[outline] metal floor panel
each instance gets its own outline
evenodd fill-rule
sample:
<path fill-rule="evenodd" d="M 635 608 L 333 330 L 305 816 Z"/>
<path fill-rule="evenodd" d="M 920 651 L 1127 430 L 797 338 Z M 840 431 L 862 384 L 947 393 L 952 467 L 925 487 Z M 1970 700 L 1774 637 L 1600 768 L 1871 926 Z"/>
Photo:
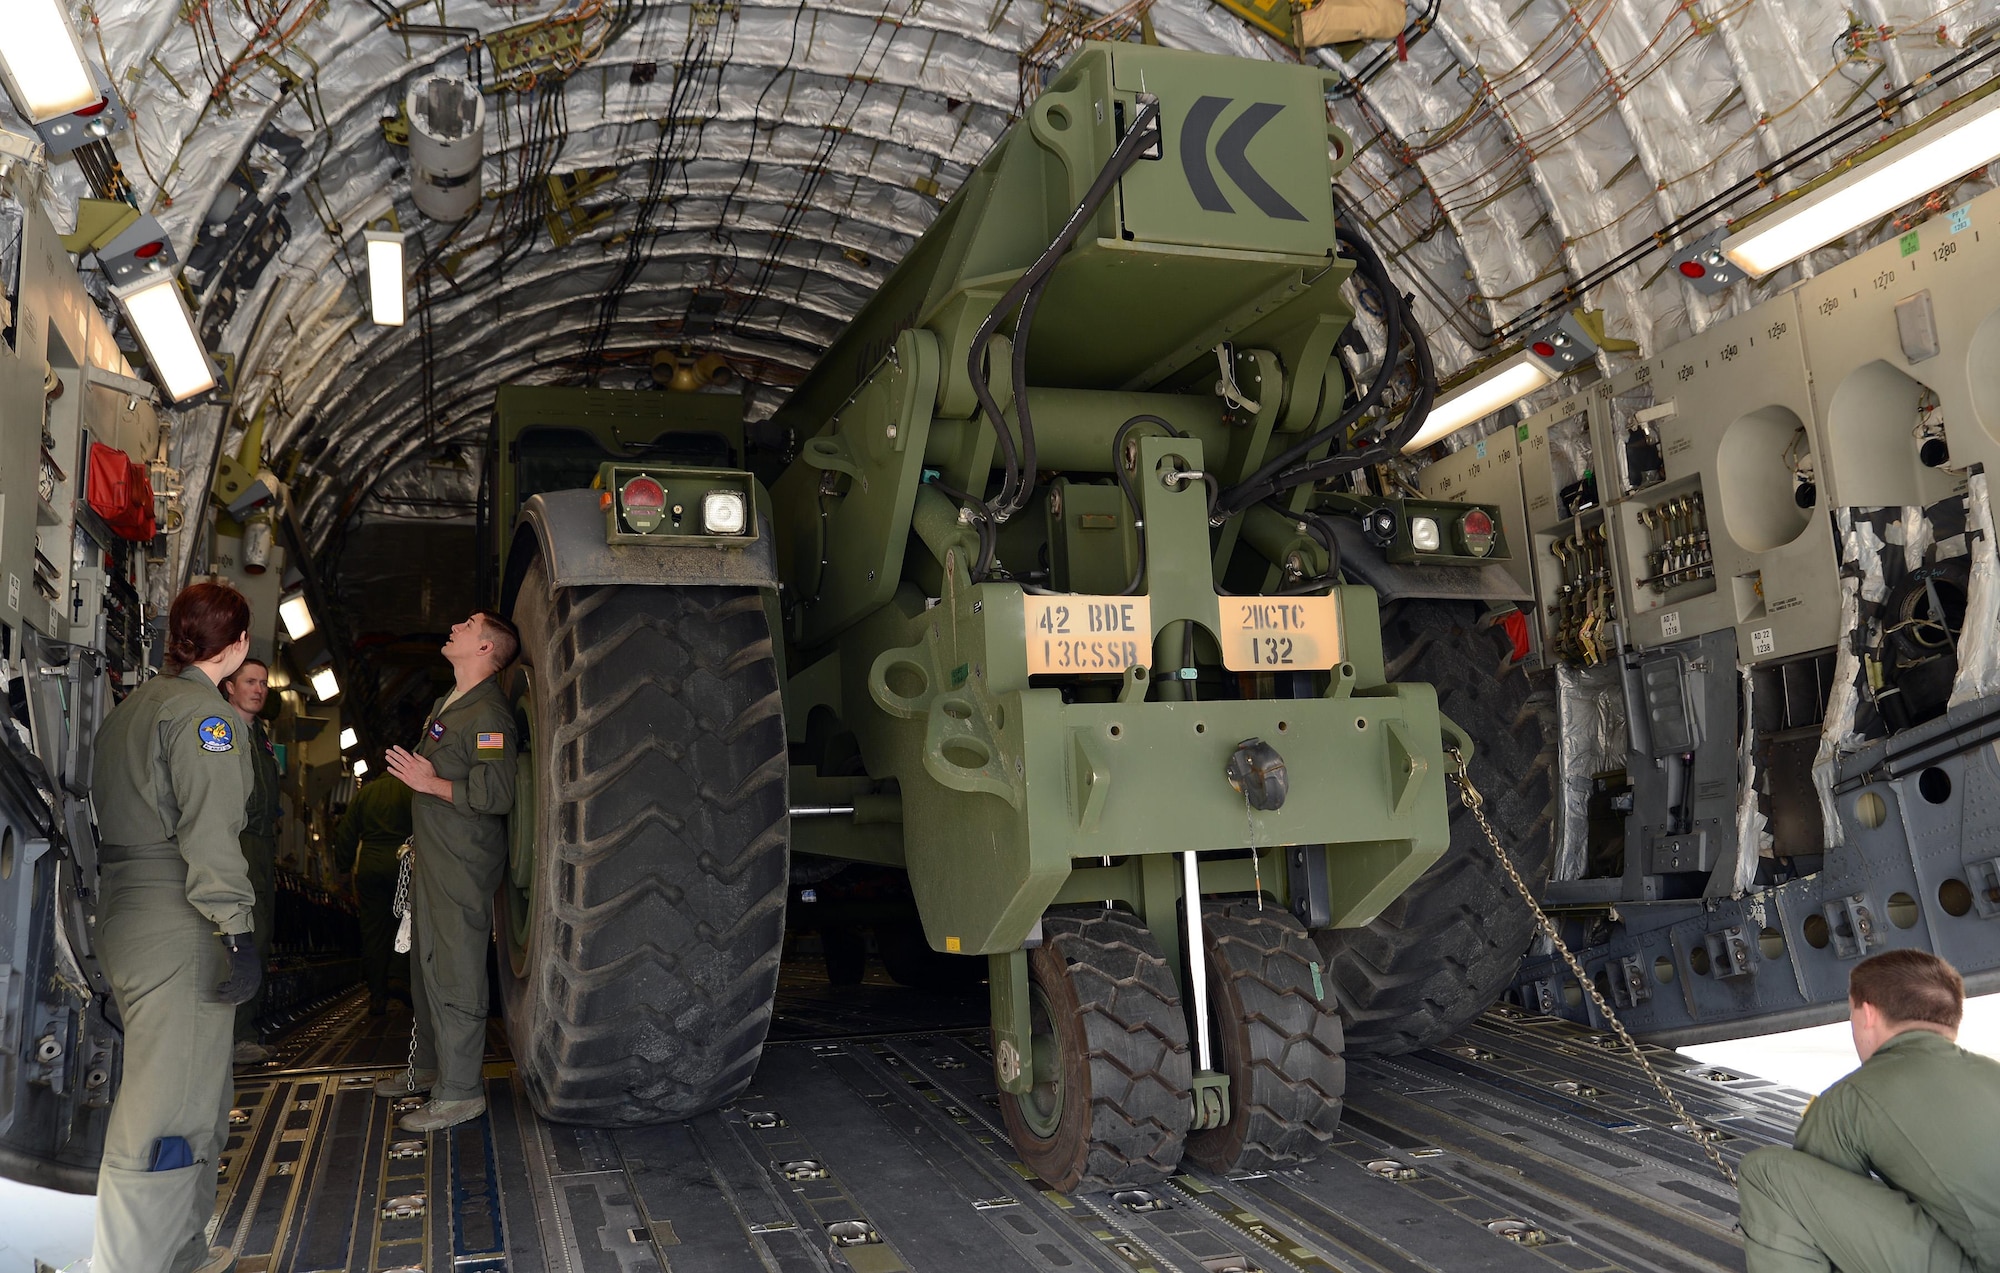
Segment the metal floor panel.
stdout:
<path fill-rule="evenodd" d="M 1392 1273 L 1447 1270 L 1697 1273 L 1741 1267 L 1733 1195 L 1634 1066 L 1600 1036 L 1569 1023 L 1497 1008 L 1444 1046 L 1400 1058 L 1350 1058 L 1348 1110 L 1341 1132 L 1315 1164 L 1222 1177 L 1196 1169 L 1149 1190 L 1054 1192 L 1015 1161 L 1002 1129 L 984 1029 L 985 996 L 934 996 L 875 984 L 839 991 L 787 978 L 766 1056 L 750 1089 L 727 1109 L 682 1124 L 614 1132 L 549 1124 L 533 1115 L 496 1027 L 486 1074 L 489 1115 L 444 1134 L 418 1137 L 393 1129 L 394 1102 L 374 1098 L 371 1085 L 406 1059 L 408 1013 L 368 1018 L 359 995 L 341 1001 L 282 1043 L 271 1065 L 240 1073 L 216 1239 L 237 1249 L 244 1273 L 382 1273 L 413 1268 L 441 1273 L 880 1273 L 981 1270 L 1039 1273 Z M 1656 1049 L 1650 1055 L 1694 1118 L 1732 1161 L 1760 1143 L 1789 1143 L 1804 1095 Z"/>

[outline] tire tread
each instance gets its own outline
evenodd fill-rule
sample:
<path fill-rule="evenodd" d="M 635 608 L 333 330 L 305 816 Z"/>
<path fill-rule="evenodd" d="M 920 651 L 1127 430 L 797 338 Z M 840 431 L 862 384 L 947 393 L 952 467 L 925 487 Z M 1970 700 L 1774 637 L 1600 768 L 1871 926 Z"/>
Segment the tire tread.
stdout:
<path fill-rule="evenodd" d="M 523 604 L 547 600 L 547 617 L 527 616 L 521 628 L 546 702 L 538 794 L 546 835 L 529 975 L 510 992 L 510 1025 L 523 1077 L 539 1111 L 554 1121 L 597 1126 L 643 1125 L 688 1118 L 724 1103 L 749 1083 L 768 1033 L 783 938 L 788 849 L 787 758 L 777 672 L 763 598 L 755 589 L 591 586 L 550 590 L 538 564 L 521 590 Z"/>
<path fill-rule="evenodd" d="M 1482 1012 L 1506 989 L 1533 934 L 1532 915 L 1505 875 L 1453 785 L 1450 792 L 1451 846 L 1415 883 L 1363 928 L 1315 933 L 1345 1016 L 1348 1048 L 1356 1054 L 1400 1054 L 1440 1042 Z M 1555 710 L 1546 677 L 1513 665 L 1504 632 L 1496 625 L 1481 629 L 1471 604 L 1408 601 L 1384 622 L 1385 647 L 1399 649 L 1402 678 L 1435 684 L 1441 709 L 1477 740 L 1471 771 L 1502 844 L 1539 897 L 1553 861 Z"/>

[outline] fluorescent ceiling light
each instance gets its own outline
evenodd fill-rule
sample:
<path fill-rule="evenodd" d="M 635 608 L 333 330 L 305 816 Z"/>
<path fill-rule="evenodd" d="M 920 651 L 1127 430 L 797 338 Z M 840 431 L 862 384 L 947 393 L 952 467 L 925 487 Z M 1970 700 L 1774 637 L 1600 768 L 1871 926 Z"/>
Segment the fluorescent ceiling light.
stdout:
<path fill-rule="evenodd" d="M 0 71 L 16 107 L 33 123 L 39 123 L 95 105 L 104 99 L 84 63 L 81 49 L 58 0 L 9 0 L 5 22 L 0 24 Z"/>
<path fill-rule="evenodd" d="M 366 760 L 357 758 L 353 763 L 353 774 L 356 779 L 362 779 L 370 769 Z"/>
<path fill-rule="evenodd" d="M 1723 240 L 1724 256 L 1753 276 L 1762 276 L 1881 217 L 1964 174 L 2000 158 L 2000 94 L 1995 94 L 1915 132 L 1912 136 L 1788 204 L 1781 205 Z"/>
<path fill-rule="evenodd" d="M 1513 404 L 1529 393 L 1546 386 L 1557 377 L 1527 351 L 1522 351 L 1455 389 L 1434 405 L 1419 432 L 1403 449 L 1406 455 L 1420 451 L 1453 432 Z"/>
<path fill-rule="evenodd" d="M 319 701 L 328 701 L 338 696 L 341 691 L 333 667 L 325 666 L 310 673 L 308 678 L 315 696 Z"/>
<path fill-rule="evenodd" d="M 279 606 L 279 615 L 289 638 L 294 641 L 301 640 L 316 630 L 316 624 L 303 593 L 286 598 Z"/>
<path fill-rule="evenodd" d="M 358 746 L 359 741 L 357 731 L 352 727 L 346 727 L 341 730 L 339 738 L 340 747 L 343 751 L 352 749 Z"/>
<path fill-rule="evenodd" d="M 157 278 L 116 293 L 167 395 L 177 402 L 216 385 L 215 372 L 195 330 L 193 320 L 181 296 L 174 276 Z"/>
<path fill-rule="evenodd" d="M 402 326 L 406 320 L 406 299 L 404 265 L 404 237 L 398 232 L 369 230 L 365 232 L 373 322 L 383 326 Z"/>

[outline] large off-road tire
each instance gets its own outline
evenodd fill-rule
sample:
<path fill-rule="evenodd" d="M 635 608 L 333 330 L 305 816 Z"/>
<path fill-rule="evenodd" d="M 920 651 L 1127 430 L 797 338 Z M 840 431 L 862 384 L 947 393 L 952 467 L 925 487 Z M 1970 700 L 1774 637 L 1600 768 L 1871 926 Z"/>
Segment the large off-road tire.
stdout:
<path fill-rule="evenodd" d="M 1352 1053 L 1400 1053 L 1437 1043 L 1483 1012 L 1506 989 L 1534 933 L 1531 911 L 1510 883 L 1453 784 L 1447 784 L 1451 835 L 1448 851 L 1372 922 L 1361 928 L 1315 932 L 1346 1022 L 1346 1044 Z M 1552 685 L 1513 661 L 1511 643 L 1500 624 L 1481 627 L 1479 604 L 1410 600 L 1384 615 L 1383 634 L 1391 680 L 1433 683 L 1443 712 L 1470 735 L 1476 745 L 1470 772 L 1503 845 L 1539 899 L 1553 864 L 1557 726 Z"/>
<path fill-rule="evenodd" d="M 551 587 L 541 562 L 530 565 L 513 608 L 524 660 L 534 794 L 517 805 L 517 817 L 532 818 L 532 858 L 501 891 L 501 935 L 503 990 L 510 1036 L 520 1073 L 539 1113 L 555 1121 L 601 1126 L 639 1125 L 686 1118 L 723 1104 L 750 1082 L 769 1027 L 783 941 L 788 848 L 787 751 L 772 637 L 762 596 L 748 587 Z"/>
<path fill-rule="evenodd" d="M 1342 1025 L 1333 994 L 1318 969 L 1319 953 L 1302 924 L 1275 903 L 1260 908 L 1254 901 L 1204 904 L 1204 943 L 1209 969 L 1210 1013 L 1218 1046 L 1214 1062 L 1229 1078 L 1230 1119 L 1223 1126 L 1189 1134 L 1185 1157 L 1212 1170 L 1258 1169 L 1313 1158 L 1337 1130 L 1345 1087 Z"/>
<path fill-rule="evenodd" d="M 1100 1186 L 1140 1185 L 1164 1180 L 1179 1164 L 1191 1114 L 1191 1057 L 1177 978 L 1148 929 L 1129 913 L 1094 909 L 1051 913 L 1044 918 L 1044 944 L 1029 953 L 1029 969 L 1035 1089 L 1025 1096 L 1002 1094 L 1000 1105 L 1007 1132 L 1024 1164 L 1052 1188 L 1066 1192 L 1085 1182 Z"/>

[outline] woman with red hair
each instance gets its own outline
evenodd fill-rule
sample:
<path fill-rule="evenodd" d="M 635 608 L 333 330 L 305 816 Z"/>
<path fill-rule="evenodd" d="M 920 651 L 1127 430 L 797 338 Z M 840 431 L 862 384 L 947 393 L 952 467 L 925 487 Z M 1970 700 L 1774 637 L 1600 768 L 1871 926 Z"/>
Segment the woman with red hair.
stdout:
<path fill-rule="evenodd" d="M 94 1268 L 99 1273 L 219 1273 L 235 1263 L 227 1248 L 209 1248 L 203 1232 L 215 1205 L 218 1164 L 228 1135 L 234 1007 L 254 994 L 263 976 L 252 933 L 255 896 L 239 841 L 254 776 L 239 716 L 217 688 L 248 653 L 249 606 L 240 593 L 224 584 L 198 583 L 180 592 L 170 610 L 167 655 L 172 673 L 147 680 L 107 715 L 97 737 L 93 784 L 102 870 L 95 941 L 124 1024 L 123 1079 L 110 1115 L 99 1178 Z"/>

